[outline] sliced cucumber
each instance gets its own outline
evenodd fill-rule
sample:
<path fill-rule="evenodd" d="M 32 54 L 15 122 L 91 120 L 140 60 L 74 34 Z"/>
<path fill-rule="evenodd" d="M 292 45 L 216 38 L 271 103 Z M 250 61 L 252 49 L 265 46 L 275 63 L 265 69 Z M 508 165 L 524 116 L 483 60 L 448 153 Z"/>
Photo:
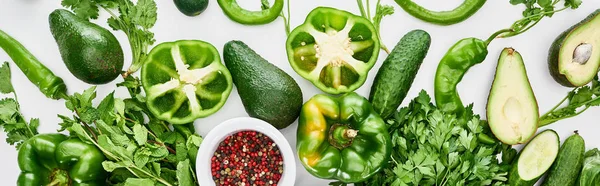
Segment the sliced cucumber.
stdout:
<path fill-rule="evenodd" d="M 584 159 L 585 147 L 585 143 L 583 138 L 575 130 L 575 134 L 566 139 L 561 148 L 558 155 L 556 160 L 553 164 L 550 170 L 546 179 L 540 186 L 572 186 L 576 184 L 576 181 L 582 169 Z"/>
<path fill-rule="evenodd" d="M 533 186 L 542 175 L 551 167 L 557 156 L 560 145 L 560 140 L 558 134 L 552 130 L 545 130 L 533 138 L 521 152 L 516 162 L 514 162 L 509 178 L 509 184 L 512 186 Z"/>

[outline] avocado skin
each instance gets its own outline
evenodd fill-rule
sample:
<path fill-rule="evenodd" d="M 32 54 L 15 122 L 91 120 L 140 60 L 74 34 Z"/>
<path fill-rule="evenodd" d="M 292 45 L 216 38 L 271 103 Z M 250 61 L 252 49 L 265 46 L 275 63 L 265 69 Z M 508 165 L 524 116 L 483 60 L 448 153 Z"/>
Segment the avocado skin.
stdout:
<path fill-rule="evenodd" d="M 299 116 L 303 101 L 302 93 L 300 88 L 294 79 L 282 70 L 267 61 L 241 41 L 230 41 L 224 45 L 224 61 L 232 76 L 233 81 L 247 113 L 251 116 L 266 121 L 278 129 L 285 128 L 294 122 Z"/>
<path fill-rule="evenodd" d="M 568 87 L 577 87 L 568 80 L 566 76 L 560 73 L 559 65 L 559 61 L 560 55 L 559 57 L 560 50 L 566 41 L 565 39 L 573 30 L 590 21 L 594 18 L 599 15 L 600 9 L 598 9 L 592 13 L 587 17 L 580 22 L 574 25 L 559 35 L 554 41 L 551 46 L 549 50 L 548 58 L 548 62 L 549 70 L 551 75 L 555 81 L 563 86 Z"/>
<path fill-rule="evenodd" d="M 49 15 L 50 30 L 58 45 L 63 61 L 71 73 L 77 78 L 89 84 L 104 84 L 110 82 L 118 77 L 123 67 L 124 60 L 123 51 L 117 39 L 111 32 L 99 26 L 79 17 L 67 10 L 61 9 L 57 9 Z"/>
<path fill-rule="evenodd" d="M 190 16 L 196 16 L 200 14 L 205 11 L 208 6 L 209 2 L 208 0 L 174 0 L 174 2 L 179 11 L 185 15 Z"/>

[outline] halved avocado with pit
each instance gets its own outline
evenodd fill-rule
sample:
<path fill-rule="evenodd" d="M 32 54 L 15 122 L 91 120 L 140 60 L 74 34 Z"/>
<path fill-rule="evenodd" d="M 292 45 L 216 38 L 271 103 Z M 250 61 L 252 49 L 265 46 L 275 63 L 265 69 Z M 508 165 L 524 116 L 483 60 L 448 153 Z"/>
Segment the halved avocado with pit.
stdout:
<path fill-rule="evenodd" d="M 578 87 L 586 85 L 596 76 L 600 66 L 600 9 L 592 13 L 588 17 L 564 32 L 556 38 L 550 49 L 548 59 L 550 73 L 555 80 L 561 85 L 569 87 Z"/>
<path fill-rule="evenodd" d="M 487 116 L 490 128 L 496 137 L 498 139 L 504 143 L 510 145 L 521 144 L 526 142 L 534 135 L 537 130 L 539 114 L 537 102 L 529 81 L 521 55 L 512 48 L 505 48 L 501 54 L 497 67 L 496 72 L 488 100 L 487 109 Z"/>
<path fill-rule="evenodd" d="M 304 23 L 293 30 L 290 34 L 287 40 L 286 47 L 289 62 L 293 68 L 299 75 L 313 83 L 317 87 L 326 93 L 337 94 L 351 92 L 357 89 L 364 84 L 368 73 L 378 59 L 380 43 L 375 28 L 369 20 L 346 11 L 325 7 L 319 7 L 310 12 Z"/>

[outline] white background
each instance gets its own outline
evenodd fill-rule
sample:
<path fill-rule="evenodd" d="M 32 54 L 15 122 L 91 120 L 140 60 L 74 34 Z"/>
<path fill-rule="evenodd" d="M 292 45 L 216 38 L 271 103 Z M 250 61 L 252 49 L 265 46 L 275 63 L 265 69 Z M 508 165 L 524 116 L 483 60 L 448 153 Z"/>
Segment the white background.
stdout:
<path fill-rule="evenodd" d="M 600 7 L 600 0 L 584 0 L 583 4 L 578 10 L 567 10 L 545 19 L 532 29 L 517 37 L 495 40 L 489 47 L 489 54 L 485 62 L 472 68 L 458 87 L 464 103 L 474 103 L 475 112 L 484 116 L 486 102 L 499 53 L 505 47 L 513 47 L 521 53 L 525 61 L 530 81 L 538 101 L 541 114 L 547 111 L 565 96 L 570 89 L 561 86 L 554 81 L 549 74 L 546 60 L 549 47 L 556 36 Z M 183 39 L 198 39 L 212 43 L 221 53 L 224 43 L 231 40 L 242 40 L 266 59 L 291 75 L 302 88 L 305 101 L 320 91 L 293 71 L 288 62 L 285 50 L 286 36 L 281 18 L 264 26 L 244 26 L 231 21 L 223 14 L 216 1 L 211 0 L 208 9 L 202 14 L 196 17 L 188 17 L 181 14 L 170 0 L 156 0 L 158 5 L 158 21 L 152 30 L 158 43 Z M 476 37 L 484 39 L 497 30 L 508 27 L 521 16 L 524 5 L 514 6 L 509 4 L 509 0 L 490 0 L 471 18 L 461 23 L 450 26 L 437 26 L 420 21 L 407 14 L 393 0 L 382 0 L 382 4 L 394 5 L 397 13 L 383 19 L 381 28 L 383 41 L 391 50 L 403 35 L 412 29 L 422 29 L 428 31 L 432 38 L 432 43 L 428 54 L 403 105 L 407 104 L 422 88 L 433 94 L 433 79 L 438 62 L 450 47 L 461 38 Z M 54 72 L 65 80 L 70 93 L 83 91 L 91 86 L 80 81 L 71 75 L 63 63 L 56 44 L 49 30 L 48 16 L 54 9 L 61 8 L 59 0 L 0 0 L 0 29 L 17 39 Z M 57 132 L 59 120 L 56 114 L 71 115 L 64 106 L 64 101 L 48 99 L 31 83 L 27 79 L 15 65 L 11 63 L 13 83 L 20 100 L 22 110 L 26 118 L 41 118 L 40 132 L 44 133 Z M 550 126 L 557 131 L 563 141 L 576 129 L 586 139 L 588 149 L 600 146 L 598 115 L 600 108 L 593 108 L 578 117 L 561 121 Z M 291 5 L 292 12 L 291 25 L 292 29 L 303 22 L 307 14 L 316 6 L 328 6 L 346 10 L 359 14 L 355 0 L 292 0 Z M 204 136 L 216 125 L 230 118 L 247 116 L 235 88 L 224 107 L 214 115 L 195 121 L 197 132 Z M 0 183 L 5 186 L 14 184 L 20 171 L 17 162 L 17 150 L 5 143 L 0 141 Z M 302 186 L 315 185 L 325 185 L 330 181 L 317 179 L 306 172 L 297 159 L 297 185 Z M 464 0 L 418 0 L 417 2 L 431 9 L 444 10 L 452 9 Z M 371 72 L 366 82 L 357 92 L 367 97 L 375 73 L 386 56 L 385 52 L 380 52 L 379 60 Z M 130 48 L 125 35 L 120 31 L 112 31 L 121 43 L 125 54 L 125 67 L 129 66 L 131 55 Z M 295 149 L 297 123 L 281 131 L 287 138 L 291 146 Z M 115 84 L 123 80 L 119 78 L 113 82 L 98 87 L 98 97 L 102 97 L 115 90 Z M 259 0 L 239 0 L 243 7 L 259 10 Z M 93 21 L 108 29 L 106 22 L 107 14 L 103 11 L 100 19 Z M 0 51 L 0 61 L 12 61 L 5 53 Z M 117 95 L 126 96 L 125 89 L 118 89 Z M 5 134 L 0 131 L 0 138 L 5 139 Z"/>

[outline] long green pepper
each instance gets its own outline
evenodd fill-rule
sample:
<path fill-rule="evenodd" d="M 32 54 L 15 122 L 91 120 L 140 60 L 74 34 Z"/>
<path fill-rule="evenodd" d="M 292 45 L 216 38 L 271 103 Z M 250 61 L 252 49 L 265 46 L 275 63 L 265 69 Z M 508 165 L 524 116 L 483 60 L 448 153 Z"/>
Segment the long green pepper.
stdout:
<path fill-rule="evenodd" d="M 463 21 L 467 19 L 477 12 L 486 2 L 488 0 L 466 0 L 460 5 L 456 8 L 452 10 L 448 11 L 433 11 L 423 7 L 417 4 L 411 0 L 395 0 L 398 5 L 411 15 L 423 21 L 440 25 L 450 25 L 458 23 Z"/>
<path fill-rule="evenodd" d="M 457 86 L 469 68 L 484 61 L 488 53 L 487 47 L 492 40 L 502 33 L 508 32 L 511 30 L 501 30 L 491 35 L 486 41 L 476 38 L 466 38 L 459 41 L 451 47 L 438 65 L 436 73 L 434 86 L 436 103 L 441 110 L 448 113 L 454 113 L 461 114 L 464 109 L 464 106 L 457 91 Z"/>
<path fill-rule="evenodd" d="M 244 9 L 238 4 L 236 0 L 217 0 L 218 4 L 226 15 L 232 20 L 241 24 L 250 25 L 257 25 L 266 24 L 271 22 L 275 20 L 281 13 L 283 9 L 284 5 L 284 0 L 276 0 L 272 7 L 259 11 L 251 11 Z"/>
<path fill-rule="evenodd" d="M 35 84 L 46 97 L 53 99 L 67 98 L 67 88 L 63 80 L 57 76 L 49 69 L 45 66 L 19 42 L 1 30 L 0 31 L 0 46 L 21 70 L 31 82 Z"/>

